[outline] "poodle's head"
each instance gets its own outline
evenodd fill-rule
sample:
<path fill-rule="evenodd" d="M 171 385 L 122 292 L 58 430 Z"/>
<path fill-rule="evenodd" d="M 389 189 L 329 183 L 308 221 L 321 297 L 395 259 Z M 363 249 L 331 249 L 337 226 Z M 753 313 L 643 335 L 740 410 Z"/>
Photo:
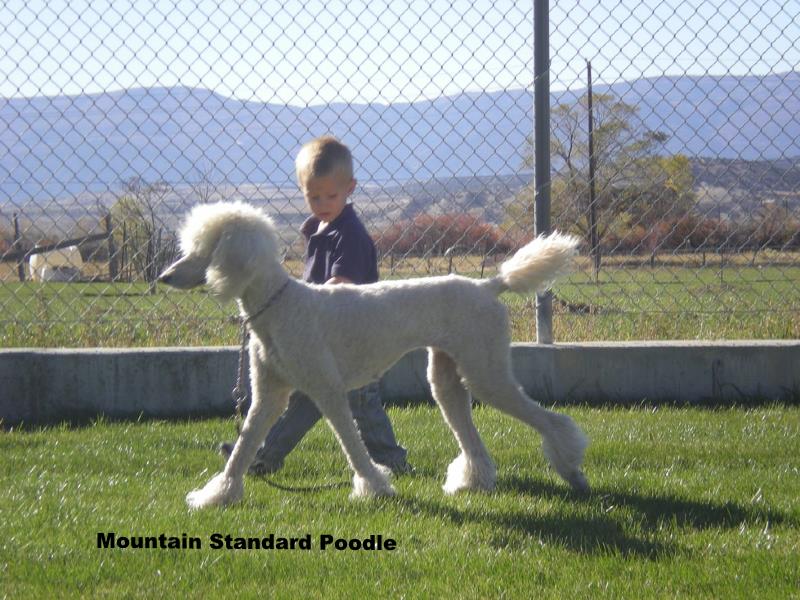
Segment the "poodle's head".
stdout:
<path fill-rule="evenodd" d="M 249 204 L 238 202 L 220 202 L 220 203 L 197 205 L 190 213 L 180 232 L 180 246 L 182 257 L 166 269 L 159 277 L 159 281 L 178 289 L 189 289 L 206 283 L 214 294 L 224 300 L 239 297 L 258 274 L 266 272 L 270 266 L 278 261 L 278 242 L 273 223 L 267 215 Z"/>

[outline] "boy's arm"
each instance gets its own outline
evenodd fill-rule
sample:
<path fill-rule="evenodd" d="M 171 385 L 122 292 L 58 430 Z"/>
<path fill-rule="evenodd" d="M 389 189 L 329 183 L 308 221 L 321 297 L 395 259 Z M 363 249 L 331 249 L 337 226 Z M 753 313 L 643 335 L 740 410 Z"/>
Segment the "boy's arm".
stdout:
<path fill-rule="evenodd" d="M 370 279 L 370 271 L 376 270 L 376 255 L 374 246 L 371 240 L 367 235 L 365 230 L 360 231 L 358 227 L 351 227 L 342 231 L 332 255 L 333 261 L 330 272 L 331 278 L 325 282 L 331 284 L 350 283 L 358 285 L 366 283 L 377 278 Z"/>
<path fill-rule="evenodd" d="M 325 282 L 325 285 L 346 284 L 350 283 L 351 284 L 354 282 L 350 279 L 343 276 L 334 276 Z"/>

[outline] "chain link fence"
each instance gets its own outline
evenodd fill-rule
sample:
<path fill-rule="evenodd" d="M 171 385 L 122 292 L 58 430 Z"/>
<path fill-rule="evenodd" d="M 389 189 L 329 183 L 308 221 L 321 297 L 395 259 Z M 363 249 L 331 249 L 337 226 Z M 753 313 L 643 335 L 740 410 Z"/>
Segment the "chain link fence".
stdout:
<path fill-rule="evenodd" d="M 0 328 L 2 346 L 78 346 L 236 343 L 235 310 L 199 293 L 170 292 L 155 284 L 155 277 L 176 255 L 175 233 L 186 210 L 198 202 L 242 199 L 263 207 L 274 217 L 286 247 L 285 265 L 298 275 L 304 245 L 298 230 L 308 211 L 293 179 L 293 159 L 302 142 L 330 132 L 353 148 L 359 184 L 352 200 L 377 242 L 384 279 L 456 272 L 470 276 L 493 275 L 497 263 L 533 235 L 533 4 L 514 2 L 159 2 L 146 2 L 7 2 L 0 5 Z M 701 338 L 800 338 L 800 7 L 799 3 L 624 0 L 616 3 L 554 2 L 550 8 L 551 224 L 585 240 L 578 271 L 554 289 L 554 332 L 556 341 Z M 507 297 L 515 340 L 536 338 L 533 298 Z"/>

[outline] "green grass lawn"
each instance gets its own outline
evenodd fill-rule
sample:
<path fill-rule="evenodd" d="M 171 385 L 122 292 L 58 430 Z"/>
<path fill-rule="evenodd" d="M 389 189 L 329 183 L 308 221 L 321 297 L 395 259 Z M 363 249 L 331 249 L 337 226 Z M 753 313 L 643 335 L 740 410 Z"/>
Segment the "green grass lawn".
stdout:
<path fill-rule="evenodd" d="M 318 425 L 289 458 L 283 471 L 269 479 L 248 478 L 244 501 L 235 507 L 190 513 L 184 503 L 184 493 L 203 484 L 222 464 L 213 447 L 233 434 L 232 421 L 101 423 L 81 428 L 56 427 L 0 433 L 0 598 L 100 597 L 453 598 L 673 598 L 792 598 L 800 591 L 800 408 L 783 406 L 721 409 L 653 408 L 617 409 L 573 407 L 566 410 L 583 426 L 592 440 L 585 469 L 595 491 L 587 496 L 575 496 L 544 464 L 537 437 L 522 425 L 490 409 L 476 408 L 475 419 L 498 466 L 497 491 L 445 497 L 440 490 L 446 465 L 456 454 L 456 446 L 435 408 L 391 409 L 398 436 L 407 447 L 417 473 L 396 479 L 397 498 L 350 502 L 346 464 L 328 428 Z M 207 543 L 213 533 L 247 537 L 312 535 L 312 551 L 214 550 Z M 97 532 L 125 535 L 197 536 L 204 548 L 192 550 L 97 549 Z M 395 551 L 319 550 L 317 540 L 323 534 L 356 539 L 378 534 L 397 540 Z"/>
<path fill-rule="evenodd" d="M 603 270 L 597 283 L 585 272 L 577 273 L 554 287 L 554 340 L 564 342 L 597 341 L 747 339 L 800 339 L 800 269 L 787 267 L 735 267 L 722 271 L 712 269 L 662 268 L 655 269 L 636 267 Z M 514 340 L 536 340 L 534 298 L 505 294 L 504 299 L 509 305 Z"/>
<path fill-rule="evenodd" d="M 554 338 L 561 342 L 690 339 L 800 339 L 800 267 L 751 267 L 739 265 L 724 269 L 671 267 L 610 267 L 602 271 L 597 283 L 583 269 L 555 287 Z M 0 282 L 0 344 L 4 347 L 46 347 L 230 345 L 238 343 L 238 328 L 232 317 L 237 314 L 233 302 L 222 307 L 204 291 L 178 292 L 158 285 L 152 294 L 146 284 L 83 283 L 79 284 Z M 516 341 L 536 340 L 534 297 L 505 294 L 501 297 L 510 309 L 512 337 Z"/>
<path fill-rule="evenodd" d="M 226 345 L 238 343 L 239 329 L 235 317 L 237 313 L 234 302 L 222 306 L 205 291 L 177 292 L 158 285 L 153 294 L 145 283 L 116 284 L 102 283 L 29 283 L 0 283 L 0 302 L 7 320 L 0 322 L 0 338 L 4 347 L 100 347 Z"/>

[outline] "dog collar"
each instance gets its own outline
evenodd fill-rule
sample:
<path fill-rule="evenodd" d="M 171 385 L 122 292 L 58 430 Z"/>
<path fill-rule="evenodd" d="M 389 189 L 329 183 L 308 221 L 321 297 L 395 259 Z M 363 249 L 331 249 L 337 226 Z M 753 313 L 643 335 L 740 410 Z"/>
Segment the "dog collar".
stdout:
<path fill-rule="evenodd" d="M 260 316 L 274 304 L 282 294 L 291 280 L 291 278 L 287 278 L 283 285 L 272 295 L 258 311 L 244 319 L 243 320 L 243 325 L 247 325 Z"/>

